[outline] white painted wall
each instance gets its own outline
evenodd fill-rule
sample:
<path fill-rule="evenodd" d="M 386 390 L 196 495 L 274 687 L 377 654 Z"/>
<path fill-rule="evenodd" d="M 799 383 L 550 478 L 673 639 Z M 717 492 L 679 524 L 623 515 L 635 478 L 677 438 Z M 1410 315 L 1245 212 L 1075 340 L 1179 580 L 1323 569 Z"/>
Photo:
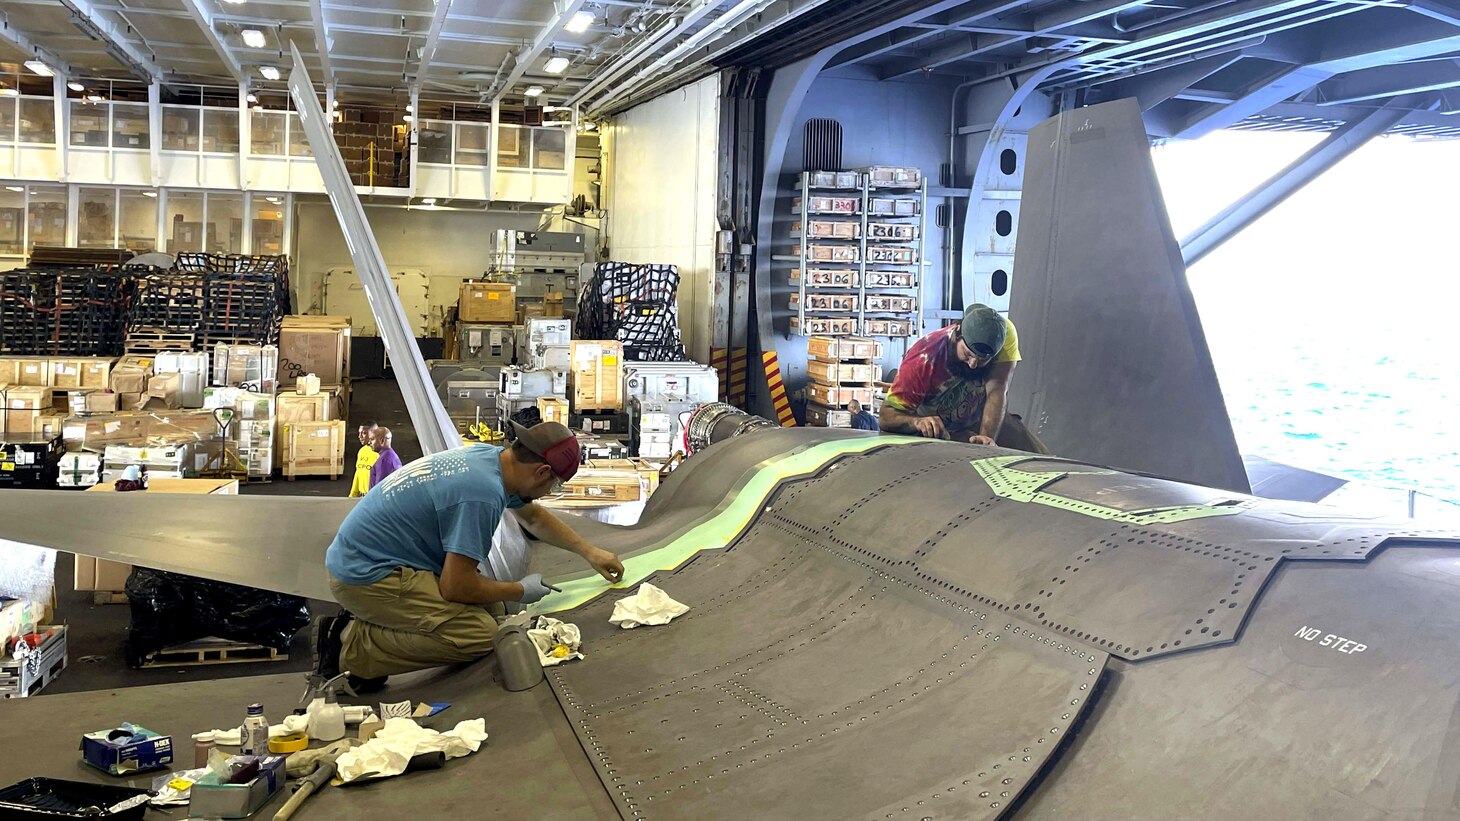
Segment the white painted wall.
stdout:
<path fill-rule="evenodd" d="M 604 168 L 608 258 L 619 262 L 677 264 L 682 279 L 678 298 L 681 330 L 690 357 L 708 362 L 714 289 L 719 77 L 712 76 L 623 112 L 604 132 Z"/>
<path fill-rule="evenodd" d="M 543 212 L 459 211 L 440 209 L 366 206 L 366 215 L 389 269 L 422 269 L 430 278 L 430 305 L 435 310 L 456 304 L 462 279 L 480 277 L 488 267 L 492 233 L 497 229 L 536 230 Z M 324 272 L 334 267 L 354 267 L 335 214 L 327 201 L 298 203 L 291 266 L 296 311 L 322 311 L 321 297 Z M 439 334 L 439 319 L 434 324 Z"/>

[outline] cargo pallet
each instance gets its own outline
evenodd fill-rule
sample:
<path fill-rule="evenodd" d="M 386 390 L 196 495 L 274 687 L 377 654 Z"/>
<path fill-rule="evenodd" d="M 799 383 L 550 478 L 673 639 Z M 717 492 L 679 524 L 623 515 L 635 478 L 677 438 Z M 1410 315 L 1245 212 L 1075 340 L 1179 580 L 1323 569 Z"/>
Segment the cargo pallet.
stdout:
<path fill-rule="evenodd" d="M 92 591 L 92 605 L 129 604 L 129 600 L 124 592 L 116 591 Z"/>
<path fill-rule="evenodd" d="M 176 333 L 153 329 L 138 329 L 127 334 L 124 351 L 129 355 L 153 356 L 164 351 L 192 351 L 196 335 L 189 333 Z"/>
<path fill-rule="evenodd" d="M 189 666 L 203 666 L 223 664 L 263 662 L 285 662 L 289 660 L 289 653 L 281 653 L 273 648 L 252 644 L 215 639 L 201 639 L 196 641 L 163 649 L 147 655 L 142 664 L 142 668 Z"/>
<path fill-rule="evenodd" d="M 39 658 L 36 662 L 33 655 L 22 662 L 8 658 L 0 663 L 0 698 L 22 698 L 37 694 L 47 686 L 65 669 L 68 663 L 67 627 L 63 625 L 47 626 L 52 632 L 38 649 Z"/>

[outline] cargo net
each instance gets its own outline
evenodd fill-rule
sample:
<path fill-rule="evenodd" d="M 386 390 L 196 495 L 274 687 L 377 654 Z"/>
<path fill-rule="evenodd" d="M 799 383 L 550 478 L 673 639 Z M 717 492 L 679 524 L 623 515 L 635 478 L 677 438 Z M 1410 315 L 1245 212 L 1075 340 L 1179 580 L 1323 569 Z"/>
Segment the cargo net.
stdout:
<path fill-rule="evenodd" d="M 137 320 L 133 326 L 178 333 L 193 333 L 200 348 L 206 350 L 218 344 L 276 345 L 283 317 L 291 312 L 287 257 L 280 256 L 251 256 L 196 253 L 184 253 L 177 256 L 174 269 L 176 279 L 170 287 L 183 301 L 167 306 L 171 313 L 163 323 Z M 186 320 L 192 310 L 185 297 L 185 277 L 196 277 L 196 322 L 186 326 L 175 324 Z"/>
<path fill-rule="evenodd" d="M 0 351 L 12 354 L 62 356 L 116 356 L 122 354 L 127 324 L 126 318 L 135 287 L 134 271 L 158 269 L 104 269 L 88 267 L 74 269 L 18 270 L 0 273 Z"/>
<path fill-rule="evenodd" d="M 680 279 L 676 266 L 669 265 L 604 262 L 596 265 L 592 276 L 584 286 L 579 298 L 577 317 L 577 336 L 582 339 L 616 340 L 624 344 L 624 359 L 635 361 L 682 361 L 686 358 L 677 323 L 676 294 Z"/>

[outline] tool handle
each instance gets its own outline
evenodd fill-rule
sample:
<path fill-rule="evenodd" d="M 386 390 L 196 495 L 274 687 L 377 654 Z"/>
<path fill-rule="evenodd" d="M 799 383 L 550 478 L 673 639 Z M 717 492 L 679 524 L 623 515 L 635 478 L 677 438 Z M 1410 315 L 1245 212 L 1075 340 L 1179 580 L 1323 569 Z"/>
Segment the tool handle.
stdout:
<path fill-rule="evenodd" d="M 315 787 L 313 781 L 307 780 L 300 784 L 295 792 L 273 817 L 273 821 L 288 821 L 309 796 L 314 793 Z"/>

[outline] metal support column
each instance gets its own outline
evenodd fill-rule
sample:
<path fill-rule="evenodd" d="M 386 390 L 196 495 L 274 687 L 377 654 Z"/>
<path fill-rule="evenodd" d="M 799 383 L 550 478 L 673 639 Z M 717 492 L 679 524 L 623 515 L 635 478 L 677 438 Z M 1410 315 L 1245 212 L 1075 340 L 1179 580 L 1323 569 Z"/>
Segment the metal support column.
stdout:
<path fill-rule="evenodd" d="M 719 372 L 722 401 L 745 408 L 748 396 L 748 363 L 754 265 L 757 190 L 762 171 L 765 78 L 760 68 L 730 68 L 722 74 L 720 102 L 719 169 L 717 205 L 716 261 L 711 339 L 711 360 Z"/>
<path fill-rule="evenodd" d="M 1311 181 L 1332 167 L 1374 137 L 1384 133 L 1410 113 L 1406 107 L 1391 103 L 1359 119 L 1347 123 L 1323 141 L 1253 190 L 1213 217 L 1181 242 L 1181 252 L 1187 266 L 1194 264 L 1228 239 L 1267 213 Z"/>

